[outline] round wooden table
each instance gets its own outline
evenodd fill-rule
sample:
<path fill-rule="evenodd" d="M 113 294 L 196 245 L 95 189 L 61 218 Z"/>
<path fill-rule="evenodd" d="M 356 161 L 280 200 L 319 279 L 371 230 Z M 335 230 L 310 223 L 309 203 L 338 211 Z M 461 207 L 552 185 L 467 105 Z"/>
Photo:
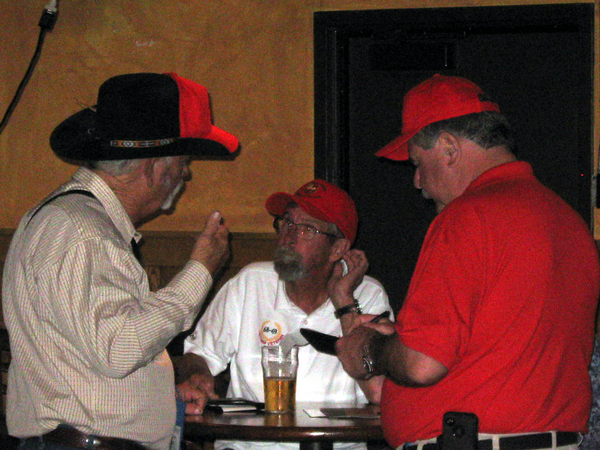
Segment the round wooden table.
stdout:
<path fill-rule="evenodd" d="M 346 408 L 353 415 L 362 415 L 369 416 L 378 415 L 379 407 L 374 405 L 364 405 L 321 403 L 297 403 L 295 413 L 277 414 L 247 412 L 222 414 L 206 411 L 202 416 L 186 416 L 186 420 L 184 432 L 186 440 L 199 443 L 222 440 L 275 441 L 300 442 L 300 450 L 333 449 L 333 442 L 380 442 L 384 440 L 379 418 L 358 418 L 354 417 L 339 419 L 309 417 L 304 410 L 319 410 L 323 408 Z"/>

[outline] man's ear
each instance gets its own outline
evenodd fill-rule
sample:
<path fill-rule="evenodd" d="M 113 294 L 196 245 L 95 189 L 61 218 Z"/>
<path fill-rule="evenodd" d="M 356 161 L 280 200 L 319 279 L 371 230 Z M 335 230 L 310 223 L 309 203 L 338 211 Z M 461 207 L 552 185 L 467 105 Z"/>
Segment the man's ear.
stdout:
<path fill-rule="evenodd" d="M 330 255 L 330 261 L 339 261 L 343 256 L 351 247 L 349 239 L 344 238 L 340 238 L 333 243 Z"/>
<path fill-rule="evenodd" d="M 438 138 L 438 145 L 440 146 L 443 153 L 443 156 L 446 160 L 448 166 L 452 166 L 457 162 L 461 155 L 461 143 L 459 139 L 454 135 L 448 132 L 442 131 Z"/>
<path fill-rule="evenodd" d="M 147 187 L 152 187 L 154 183 L 154 176 L 155 166 L 157 161 L 156 157 L 143 160 L 142 164 L 142 173 L 146 179 Z"/>

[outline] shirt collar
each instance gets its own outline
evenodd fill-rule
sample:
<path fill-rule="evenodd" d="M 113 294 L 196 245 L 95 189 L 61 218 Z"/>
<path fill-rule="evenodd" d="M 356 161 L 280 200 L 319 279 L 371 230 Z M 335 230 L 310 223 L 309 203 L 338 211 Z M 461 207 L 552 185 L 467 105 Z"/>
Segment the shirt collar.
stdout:
<path fill-rule="evenodd" d="M 529 177 L 533 175 L 533 169 L 529 163 L 522 161 L 515 161 L 512 162 L 501 164 L 486 171 L 474 180 L 467 189 L 466 192 L 476 189 L 484 185 L 508 178 L 516 178 Z"/>
<path fill-rule="evenodd" d="M 304 314 L 306 314 L 301 309 L 290 300 L 287 294 L 285 286 L 285 282 L 278 278 L 276 296 L 274 304 L 274 310 L 291 310 L 296 309 Z M 331 315 L 333 318 L 334 306 L 329 298 L 309 315 L 313 317 L 317 316 L 318 317 Z"/>

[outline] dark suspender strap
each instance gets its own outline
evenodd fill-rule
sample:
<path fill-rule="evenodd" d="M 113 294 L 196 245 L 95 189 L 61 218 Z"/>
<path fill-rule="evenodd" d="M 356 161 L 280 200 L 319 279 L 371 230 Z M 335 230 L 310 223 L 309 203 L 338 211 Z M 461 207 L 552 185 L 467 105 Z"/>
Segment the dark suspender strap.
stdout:
<path fill-rule="evenodd" d="M 34 213 L 29 219 L 26 226 L 30 223 L 33 218 L 41 209 L 49 203 L 58 198 L 66 195 L 73 194 L 81 194 L 93 198 L 97 198 L 90 192 L 85 190 L 79 189 L 75 189 L 60 193 L 52 197 L 47 200 L 41 205 L 38 208 Z"/>
<path fill-rule="evenodd" d="M 78 189 L 74 189 L 60 193 L 55 196 L 50 198 L 43 203 L 38 208 L 29 219 L 26 226 L 30 223 L 34 216 L 45 206 L 49 203 L 60 197 L 71 194 L 81 194 L 91 198 L 96 198 L 91 192 L 84 190 Z M 141 254 L 137 243 L 134 238 L 131 241 L 131 245 L 133 253 L 137 260 L 141 262 Z"/>

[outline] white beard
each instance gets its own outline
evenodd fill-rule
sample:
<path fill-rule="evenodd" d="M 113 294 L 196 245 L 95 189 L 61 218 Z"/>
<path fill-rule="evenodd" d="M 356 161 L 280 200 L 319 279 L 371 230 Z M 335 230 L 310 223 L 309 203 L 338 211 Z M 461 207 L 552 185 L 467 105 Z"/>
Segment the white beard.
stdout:
<path fill-rule="evenodd" d="M 273 257 L 275 269 L 282 281 L 297 281 L 305 277 L 307 273 L 302 261 L 302 256 L 290 249 L 284 246 L 280 246 L 275 249 Z"/>
<path fill-rule="evenodd" d="M 165 211 L 170 209 L 173 205 L 173 203 L 177 195 L 184 185 L 184 181 L 182 179 L 178 184 L 171 192 L 167 198 L 163 203 L 161 206 L 161 210 Z"/>

